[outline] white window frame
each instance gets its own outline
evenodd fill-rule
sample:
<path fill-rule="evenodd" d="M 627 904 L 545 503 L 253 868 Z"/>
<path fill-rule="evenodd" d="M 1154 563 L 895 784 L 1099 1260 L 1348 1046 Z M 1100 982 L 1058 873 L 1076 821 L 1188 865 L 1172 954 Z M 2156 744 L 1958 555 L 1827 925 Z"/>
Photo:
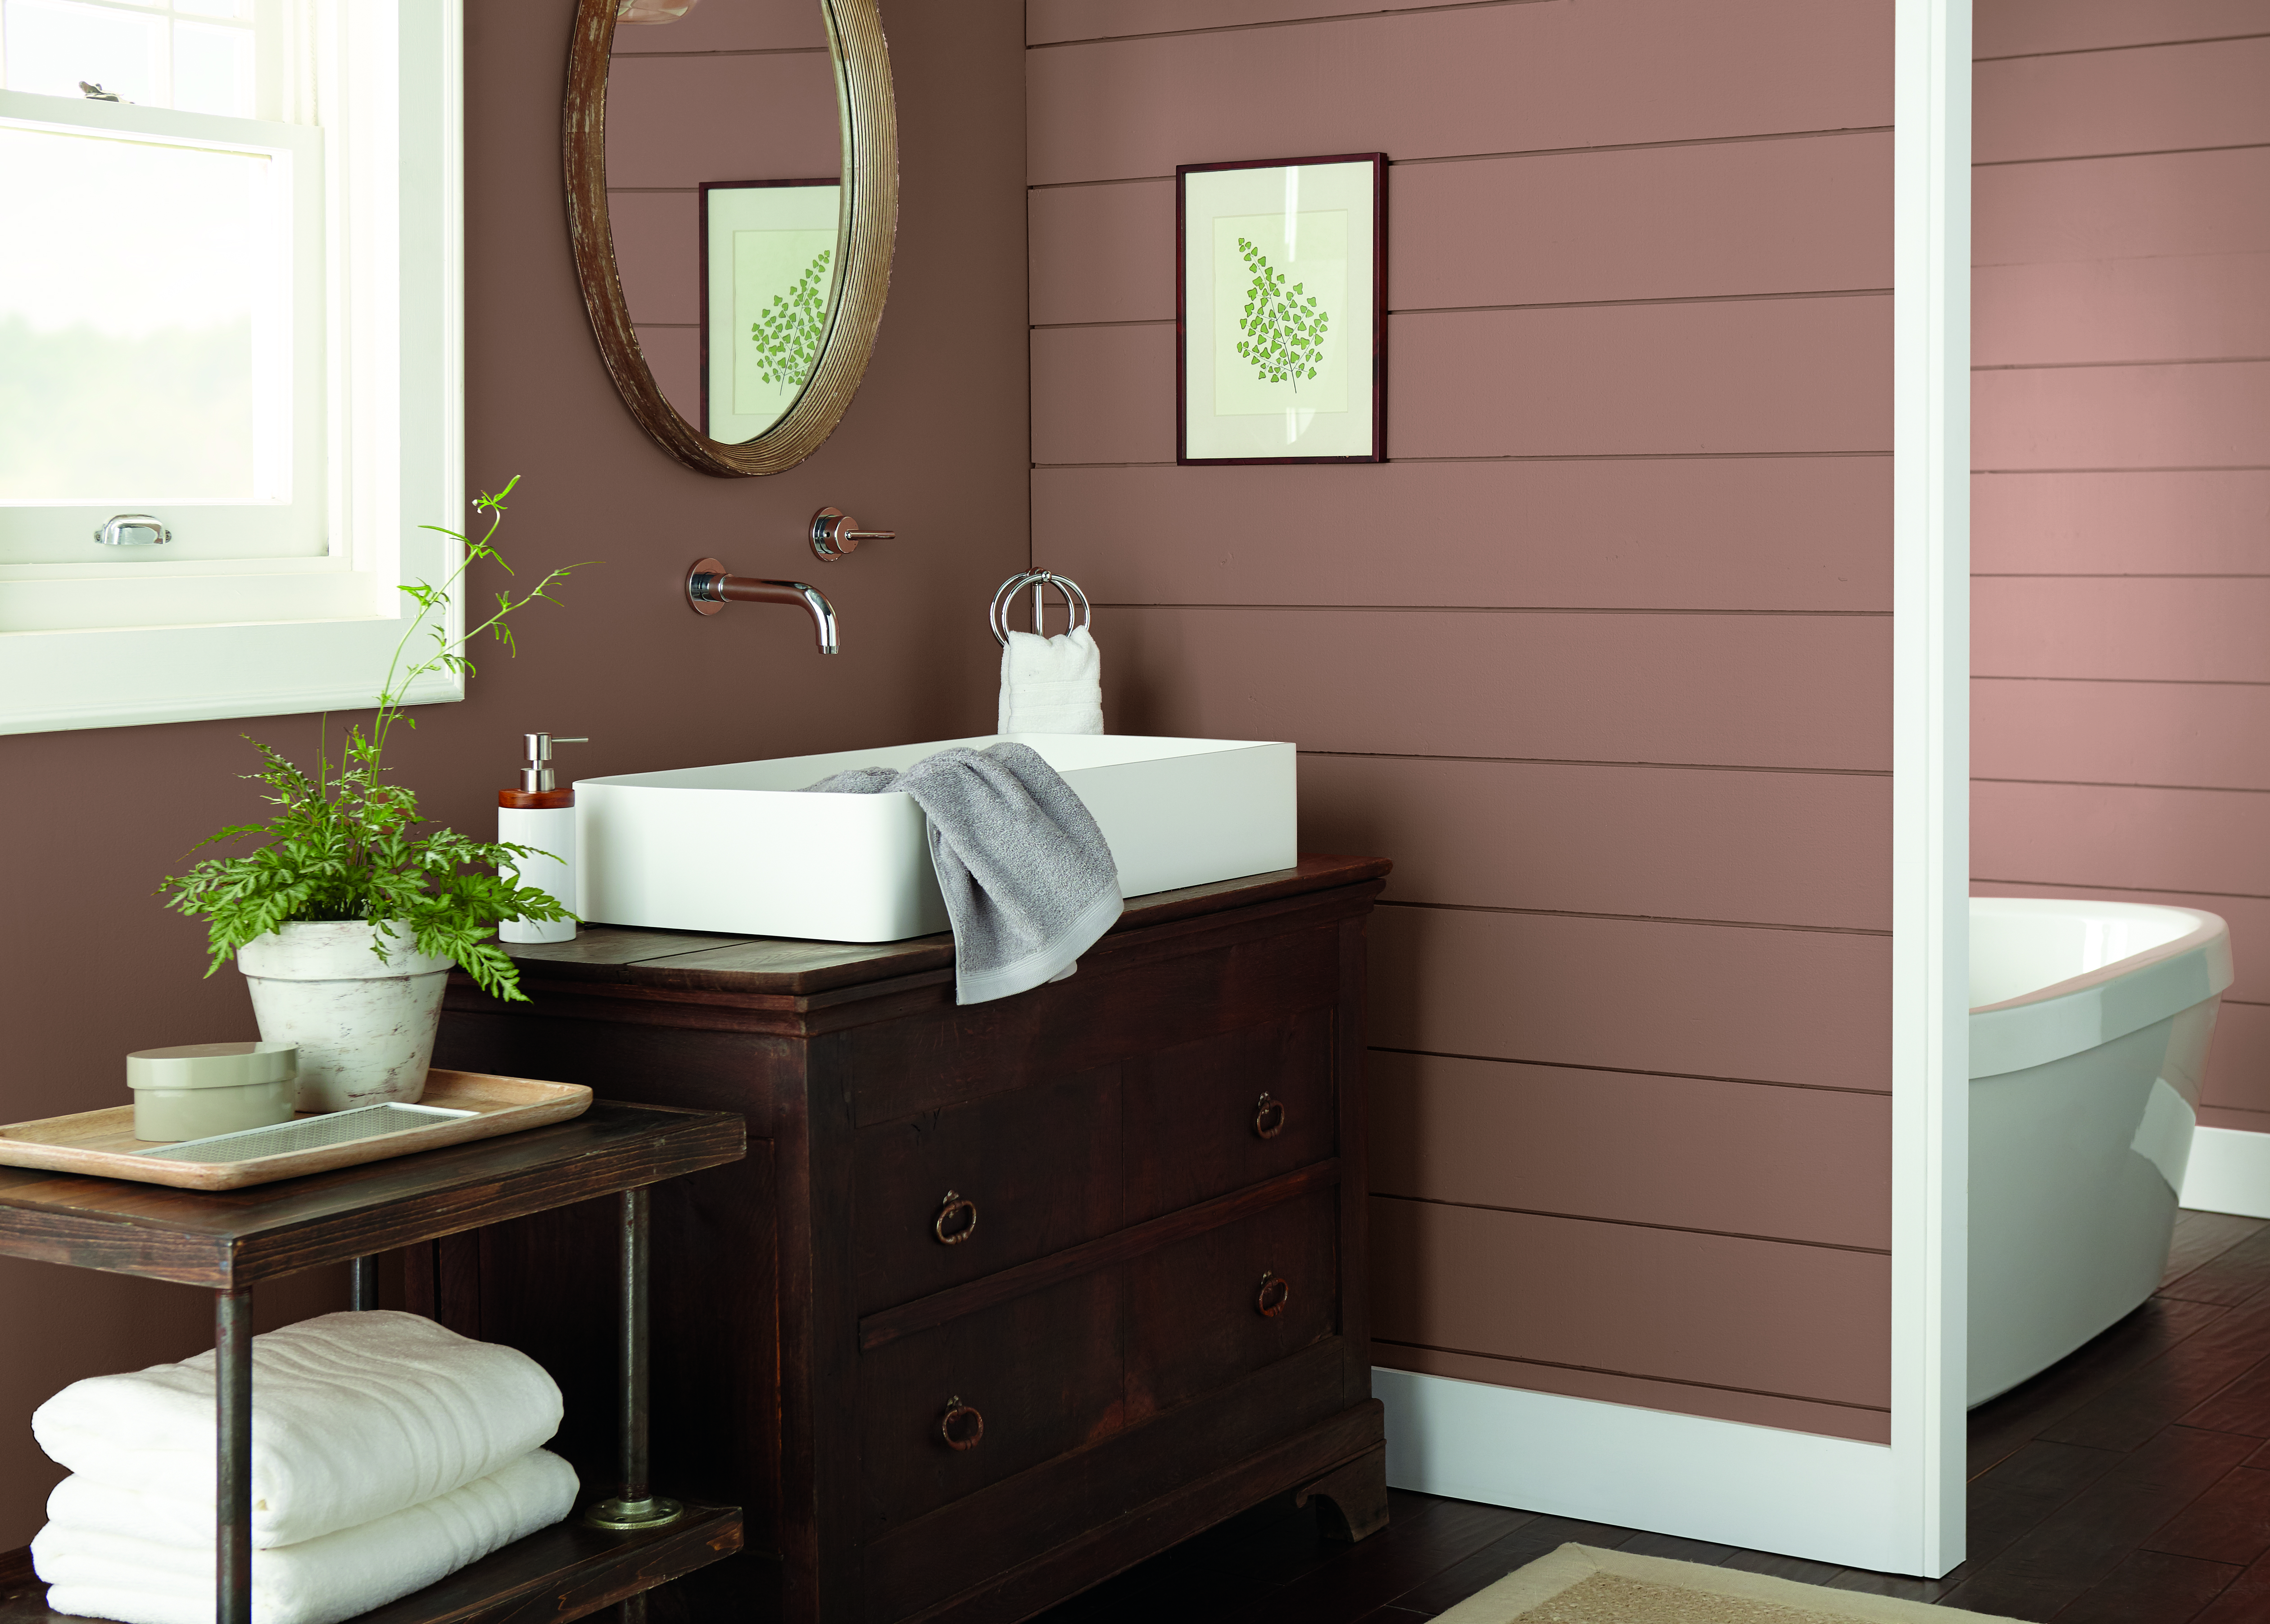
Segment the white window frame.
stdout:
<path fill-rule="evenodd" d="M 340 81 L 325 123 L 328 558 L 171 564 L 140 559 L 86 566 L 13 566 L 0 574 L 0 624 L 22 623 L 6 611 L 95 629 L 0 632 L 0 734 L 280 715 L 369 706 L 403 627 L 405 582 L 443 580 L 460 555 L 458 545 L 421 525 L 464 529 L 462 0 L 353 0 L 338 7 Z M 421 680 L 406 697 L 417 704 L 462 700 L 463 677 L 443 671 Z"/>

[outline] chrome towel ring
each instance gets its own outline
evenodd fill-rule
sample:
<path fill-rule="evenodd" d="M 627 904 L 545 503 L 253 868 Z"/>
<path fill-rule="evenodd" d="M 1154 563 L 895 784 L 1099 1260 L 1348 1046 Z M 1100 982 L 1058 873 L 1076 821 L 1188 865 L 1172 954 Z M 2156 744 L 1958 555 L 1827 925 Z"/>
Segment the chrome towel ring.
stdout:
<path fill-rule="evenodd" d="M 1087 625 L 1093 617 L 1088 599 L 1076 582 L 1047 570 L 1032 570 L 1011 575 L 996 592 L 989 613 L 989 623 L 998 644 L 1005 646 L 1008 641 L 1007 612 L 1017 591 L 1029 585 L 1033 592 L 1033 630 L 1045 637 L 1043 588 L 1053 586 L 1065 603 L 1067 620 L 1066 631 Z"/>

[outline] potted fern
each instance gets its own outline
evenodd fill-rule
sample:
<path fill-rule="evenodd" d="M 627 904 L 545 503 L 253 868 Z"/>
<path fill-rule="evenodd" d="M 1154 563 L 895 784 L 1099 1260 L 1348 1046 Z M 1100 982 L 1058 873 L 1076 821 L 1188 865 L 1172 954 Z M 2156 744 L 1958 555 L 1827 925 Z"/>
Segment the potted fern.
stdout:
<path fill-rule="evenodd" d="M 319 727 L 317 759 L 311 773 L 270 745 L 252 740 L 264 764 L 252 775 L 275 811 L 263 824 L 226 827 L 200 845 L 261 841 L 254 850 L 205 859 L 161 886 L 170 908 L 209 922 L 210 977 L 233 955 L 248 981 L 263 1040 L 299 1045 L 299 1109 L 327 1111 L 421 1096 L 448 970 L 456 964 L 492 997 L 524 1001 L 515 963 L 492 939 L 498 923 L 515 917 L 552 922 L 572 916 L 553 897 L 514 881 L 514 864 L 538 854 L 523 846 L 472 841 L 444 827 L 423 833 L 414 793 L 387 777 L 384 752 L 396 725 L 417 726 L 403 702 L 414 682 L 437 669 L 474 674 L 464 648 L 485 633 L 515 652 L 510 617 L 541 597 L 575 567 L 555 568 L 526 593 L 499 592 L 488 617 L 452 638 L 446 612 L 471 565 L 484 559 L 512 573 L 493 542 L 518 478 L 473 504 L 488 525 L 478 539 L 441 526 L 427 526 L 462 543 L 464 556 L 443 582 L 404 586 L 419 609 L 393 650 L 369 727 L 350 724 L 336 763 L 328 755 L 328 716 Z M 432 646 L 419 656 L 412 650 L 422 635 Z"/>

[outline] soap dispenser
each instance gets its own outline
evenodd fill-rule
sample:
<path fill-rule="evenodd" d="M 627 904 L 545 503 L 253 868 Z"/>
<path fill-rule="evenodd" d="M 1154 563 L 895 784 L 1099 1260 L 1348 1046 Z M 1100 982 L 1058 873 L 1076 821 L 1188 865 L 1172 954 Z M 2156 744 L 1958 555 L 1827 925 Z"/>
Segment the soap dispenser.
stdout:
<path fill-rule="evenodd" d="M 523 735 L 525 757 L 518 788 L 499 791 L 498 838 L 501 842 L 525 846 L 543 854 L 515 865 L 501 866 L 500 872 L 514 883 L 541 889 L 572 912 L 577 908 L 575 790 L 557 788 L 550 755 L 555 745 L 590 742 L 586 738 L 563 738 L 539 731 Z M 522 919 L 504 922 L 499 928 L 501 940 L 512 943 L 565 942 L 575 938 L 576 921 L 538 922 Z"/>

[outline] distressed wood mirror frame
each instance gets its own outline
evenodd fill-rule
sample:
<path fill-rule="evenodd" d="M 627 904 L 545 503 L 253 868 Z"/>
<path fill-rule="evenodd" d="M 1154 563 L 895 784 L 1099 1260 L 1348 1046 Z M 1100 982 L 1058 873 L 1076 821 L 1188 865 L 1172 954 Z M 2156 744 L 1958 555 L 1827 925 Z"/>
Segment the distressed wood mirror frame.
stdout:
<path fill-rule="evenodd" d="M 848 409 L 868 364 L 887 293 L 897 217 L 898 159 L 893 82 L 877 0 L 820 0 L 838 78 L 843 156 L 840 241 L 844 248 L 834 308 L 810 379 L 786 414 L 759 437 L 739 444 L 712 440 L 671 405 L 650 371 L 635 335 L 615 263 L 606 189 L 605 100 L 619 0 L 579 0 L 569 62 L 562 134 L 571 242 L 587 314 L 608 370 L 632 415 L 660 445 L 690 468 L 720 477 L 754 477 L 783 471 L 804 460 L 825 441 Z"/>

